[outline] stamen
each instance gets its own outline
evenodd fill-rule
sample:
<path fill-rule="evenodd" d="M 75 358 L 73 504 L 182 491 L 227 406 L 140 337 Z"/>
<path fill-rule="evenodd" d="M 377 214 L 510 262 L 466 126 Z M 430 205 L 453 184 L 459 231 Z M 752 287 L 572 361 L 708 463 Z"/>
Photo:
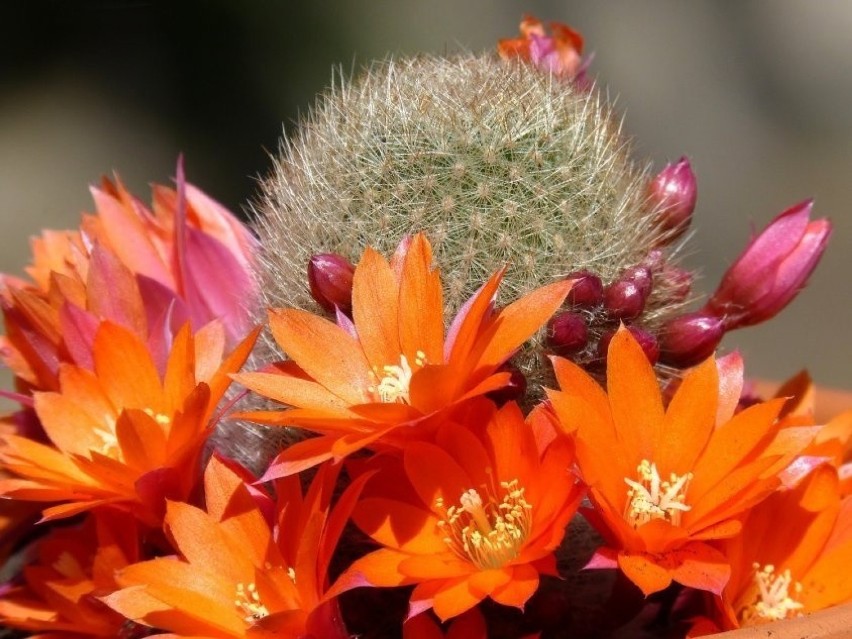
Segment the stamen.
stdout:
<path fill-rule="evenodd" d="M 236 597 L 234 604 L 239 613 L 244 615 L 244 620 L 250 624 L 269 615 L 269 610 L 262 602 L 254 582 L 246 585 L 242 583 L 238 583 L 236 587 Z"/>
<path fill-rule="evenodd" d="M 171 422 L 171 418 L 168 416 L 161 413 L 156 413 L 150 408 L 144 408 L 143 412 L 154 419 L 159 426 L 168 426 Z"/>
<path fill-rule="evenodd" d="M 789 568 L 777 575 L 774 565 L 768 564 L 763 567 L 758 563 L 753 563 L 755 586 L 754 602 L 744 608 L 740 614 L 740 618 L 743 625 L 757 625 L 801 616 L 804 605 L 793 598 L 790 593 L 791 585 L 794 593 L 798 595 L 803 591 L 800 582 L 793 582 Z"/>
<path fill-rule="evenodd" d="M 629 500 L 625 510 L 625 516 L 634 529 L 654 519 L 664 519 L 676 526 L 680 524 L 682 513 L 692 509 L 685 502 L 685 495 L 693 474 L 689 473 L 679 476 L 672 472 L 668 481 L 662 481 L 655 464 L 643 459 L 637 468 L 639 482 L 627 478 L 623 479 L 629 487 L 627 494 Z"/>
<path fill-rule="evenodd" d="M 409 390 L 411 379 L 414 373 L 405 355 L 400 355 L 400 365 L 384 365 L 381 370 L 374 366 L 373 375 L 378 381 L 377 385 L 368 387 L 369 392 L 378 396 L 378 401 L 385 403 L 410 403 Z M 415 366 L 419 368 L 426 364 L 426 357 L 423 351 L 418 350 L 415 355 Z"/>
<path fill-rule="evenodd" d="M 477 490 L 471 488 L 460 496 L 460 506 L 446 508 L 442 499 L 436 500 L 436 507 L 445 512 L 445 518 L 438 523 L 439 528 L 447 534 L 443 540 L 460 558 L 469 560 L 480 569 L 500 568 L 519 555 L 530 531 L 532 505 L 527 502 L 524 496 L 525 489 L 518 486 L 518 480 L 500 483 L 500 487 L 505 493 L 500 502 L 492 494 L 485 503 Z"/>

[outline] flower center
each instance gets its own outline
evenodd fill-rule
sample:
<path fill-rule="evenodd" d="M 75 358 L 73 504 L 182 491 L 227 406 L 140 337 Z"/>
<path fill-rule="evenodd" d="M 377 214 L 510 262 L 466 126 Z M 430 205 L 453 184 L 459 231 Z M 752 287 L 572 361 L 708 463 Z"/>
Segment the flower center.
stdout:
<path fill-rule="evenodd" d="M 238 612 L 242 614 L 245 621 L 250 624 L 269 615 L 269 610 L 262 602 L 254 582 L 246 585 L 242 583 L 238 583 L 236 587 L 236 596 L 234 604 Z"/>
<path fill-rule="evenodd" d="M 410 404 L 409 389 L 413 371 L 405 355 L 400 355 L 400 365 L 386 365 L 382 367 L 381 371 L 375 366 L 373 372 L 378 381 L 377 385 L 368 387 L 368 391 L 376 395 L 381 403 L 399 403 Z M 419 368 L 426 364 L 425 352 L 417 350 L 414 364 Z"/>
<path fill-rule="evenodd" d="M 685 495 L 693 473 L 689 473 L 679 476 L 672 473 L 667 481 L 662 480 L 655 464 L 643 459 L 637 468 L 639 482 L 625 478 L 625 482 L 629 487 L 627 494 L 629 501 L 625 510 L 625 516 L 631 525 L 636 528 L 652 520 L 663 519 L 676 526 L 680 525 L 682 513 L 691 509 L 685 502 Z"/>
<path fill-rule="evenodd" d="M 777 574 L 774 565 L 768 564 L 763 567 L 758 563 L 754 563 L 754 578 L 757 589 L 754 602 L 744 608 L 740 615 L 742 625 L 756 625 L 801 616 L 804 606 L 790 595 L 791 586 L 795 595 L 801 593 L 802 587 L 799 582 L 794 582 L 789 569 Z"/>
<path fill-rule="evenodd" d="M 142 411 L 157 422 L 156 423 L 161 426 L 168 426 L 171 422 L 170 417 L 161 413 L 156 413 L 150 408 L 146 408 Z"/>
<path fill-rule="evenodd" d="M 500 568 L 518 556 L 531 529 L 531 515 L 532 505 L 527 502 L 524 495 L 525 489 L 519 486 L 518 480 L 499 483 L 504 495 L 498 504 L 496 497 L 490 497 L 485 504 L 478 490 L 470 489 L 461 495 L 459 506 L 444 507 L 443 500 L 439 498 L 436 503 L 437 508 L 444 511 L 445 518 L 437 524 L 446 535 L 443 541 L 459 556 L 470 561 L 480 569 Z"/>

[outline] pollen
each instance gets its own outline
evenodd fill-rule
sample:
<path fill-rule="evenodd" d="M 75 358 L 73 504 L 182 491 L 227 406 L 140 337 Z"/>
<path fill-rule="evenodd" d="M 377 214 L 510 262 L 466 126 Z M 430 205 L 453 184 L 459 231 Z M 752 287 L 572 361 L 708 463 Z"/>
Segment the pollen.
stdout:
<path fill-rule="evenodd" d="M 759 563 L 754 563 L 755 596 L 753 602 L 741 611 L 740 618 L 743 625 L 757 625 L 801 616 L 804 605 L 795 599 L 793 595 L 799 595 L 802 591 L 801 583 L 793 581 L 789 568 L 778 574 L 774 565 L 768 564 L 762 567 Z"/>
<path fill-rule="evenodd" d="M 142 411 L 157 422 L 156 423 L 161 426 L 166 426 L 171 423 L 171 419 L 167 415 L 160 413 L 156 413 L 150 408 L 146 408 Z"/>
<path fill-rule="evenodd" d="M 234 604 L 238 612 L 243 615 L 244 620 L 248 623 L 253 623 L 269 615 L 269 610 L 262 602 L 254 582 L 246 584 L 238 583 L 236 587 L 236 596 Z"/>
<path fill-rule="evenodd" d="M 637 468 L 639 481 L 625 478 L 625 482 L 628 486 L 627 496 L 629 500 L 625 509 L 625 517 L 632 526 L 636 528 L 652 520 L 663 519 L 676 526 L 680 524 L 682 513 L 690 510 L 691 506 L 686 503 L 686 491 L 694 474 L 688 473 L 678 476 L 672 472 L 667 480 L 662 479 L 655 464 L 643 459 Z"/>
<path fill-rule="evenodd" d="M 386 365 L 380 369 L 374 367 L 373 374 L 379 383 L 368 387 L 368 391 L 377 397 L 378 401 L 382 403 L 399 403 L 410 404 L 409 387 L 414 372 L 405 355 L 400 355 L 400 361 L 398 365 Z M 417 350 L 414 364 L 418 369 L 426 364 L 426 356 L 423 351 Z"/>
<path fill-rule="evenodd" d="M 497 495 L 487 495 L 485 502 L 477 489 L 470 489 L 461 495 L 458 506 L 445 507 L 440 497 L 436 503 L 437 509 L 444 511 L 444 518 L 437 524 L 445 535 L 443 542 L 459 556 L 470 561 L 481 570 L 500 568 L 518 556 L 530 533 L 532 521 L 531 517 L 532 505 L 525 499 L 524 490 L 517 480 L 499 483 L 502 496 L 498 502 Z"/>

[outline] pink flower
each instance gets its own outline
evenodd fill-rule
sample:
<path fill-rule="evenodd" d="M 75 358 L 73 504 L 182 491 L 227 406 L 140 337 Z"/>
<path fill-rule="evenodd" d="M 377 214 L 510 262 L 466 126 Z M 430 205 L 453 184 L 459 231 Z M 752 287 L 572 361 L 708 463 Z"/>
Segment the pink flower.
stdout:
<path fill-rule="evenodd" d="M 722 319 L 726 330 L 757 324 L 771 318 L 784 308 L 805 285 L 808 278 L 820 260 L 832 230 L 832 224 L 826 219 L 809 221 L 813 201 L 807 200 L 784 211 L 754 238 L 724 276 L 721 283 L 703 310 Z"/>
<path fill-rule="evenodd" d="M 582 54 L 584 42 L 581 34 L 563 23 L 553 22 L 549 24 L 552 35 L 547 35 L 542 22 L 530 15 L 524 17 L 520 24 L 521 38 L 501 39 L 498 44 L 498 53 L 505 59 L 516 57 L 531 63 L 536 68 L 567 80 L 572 80 L 583 87 L 587 82 L 585 73 L 591 58 L 583 59 Z"/>

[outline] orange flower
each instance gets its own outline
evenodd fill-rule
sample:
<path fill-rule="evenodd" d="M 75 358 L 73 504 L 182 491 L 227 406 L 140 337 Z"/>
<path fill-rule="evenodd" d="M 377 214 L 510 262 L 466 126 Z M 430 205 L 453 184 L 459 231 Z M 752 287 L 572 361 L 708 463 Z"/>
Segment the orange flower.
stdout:
<path fill-rule="evenodd" d="M 169 502 L 164 525 L 181 558 L 164 557 L 131 565 L 118 572 L 116 580 L 123 588 L 103 598 L 107 605 L 140 623 L 171 631 L 177 636 L 234 637 L 321 637 L 330 639 L 347 637 L 335 603 L 325 601 L 326 575 L 331 555 L 366 478 L 352 483 L 329 513 L 337 470 L 328 466 L 321 467 L 304 497 L 296 477 L 287 478 L 276 486 L 279 497 L 274 534 L 260 506 L 241 478 L 216 456 L 210 460 L 204 476 L 207 512 L 184 503 Z"/>
<path fill-rule="evenodd" d="M 230 383 L 229 374 L 239 369 L 252 348 L 256 330 L 222 362 L 225 338 L 221 326 L 215 323 L 192 335 L 187 325 L 177 334 L 161 378 L 144 343 L 131 332 L 105 321 L 94 336 L 93 371 L 68 364 L 61 365 L 59 374 L 60 392 L 35 393 L 36 412 L 52 445 L 41 443 L 19 435 L 7 434 L 0 444 L 0 463 L 19 478 L 0 478 L 0 495 L 23 500 L 68 502 L 45 509 L 44 518 L 66 517 L 102 504 L 113 504 L 132 509 L 147 523 L 160 526 L 164 497 L 186 499 L 195 484 L 195 469 L 206 438 L 211 431 L 213 412 Z"/>
<path fill-rule="evenodd" d="M 127 620 L 98 601 L 95 597 L 118 587 L 112 578 L 115 571 L 139 559 L 138 533 L 133 519 L 124 514 L 103 512 L 92 516 L 81 526 L 70 528 L 56 528 L 35 544 L 35 560 L 22 570 L 22 584 L 13 586 L 3 593 L 0 599 L 0 625 L 35 632 L 45 632 L 39 637 L 119 637 L 128 629 Z"/>
<path fill-rule="evenodd" d="M 725 556 L 706 542 L 739 534 L 741 514 L 767 497 L 780 483 L 778 475 L 820 430 L 814 426 L 784 426 L 776 419 L 785 400 L 779 399 L 752 406 L 733 416 L 736 400 L 730 401 L 730 380 L 720 386 L 716 364 L 712 358 L 688 372 L 665 410 L 656 377 L 643 352 L 627 330 L 621 329 L 611 341 L 608 356 L 608 394 L 583 371 L 565 359 L 553 358 L 561 392 L 547 392 L 563 428 L 575 437 L 579 470 L 596 509 L 585 514 L 605 538 L 606 546 L 598 552 L 589 567 L 619 567 L 646 595 L 666 588 L 671 581 L 720 594 L 731 573 Z"/>
<path fill-rule="evenodd" d="M 537 330 L 561 304 L 572 284 L 569 280 L 542 287 L 497 312 L 492 307 L 503 272 L 497 272 L 463 308 L 444 340 L 441 282 L 438 273 L 431 268 L 432 250 L 422 233 L 403 243 L 391 263 L 368 247 L 353 275 L 353 322 L 338 314 L 338 324 L 298 309 L 271 310 L 269 323 L 275 339 L 291 360 L 278 366 L 275 372 L 244 373 L 235 379 L 259 394 L 294 408 L 284 411 L 246 413 L 236 416 L 271 425 L 296 425 L 318 432 L 322 436 L 292 445 L 274 461 L 265 479 L 294 473 L 331 458 L 338 460 L 381 439 L 383 445 L 399 446 L 410 437 L 424 433 L 426 420 L 457 403 L 506 386 L 510 375 L 497 369 Z M 401 425 L 421 425 L 417 430 L 398 430 Z"/>
<path fill-rule="evenodd" d="M 66 361 L 91 369 L 91 345 L 99 322 L 105 320 L 120 324 L 148 342 L 159 367 L 165 360 L 168 340 L 188 320 L 196 331 L 215 318 L 223 322 L 229 347 L 235 345 L 251 330 L 250 315 L 257 291 L 250 272 L 255 241 L 249 232 L 230 212 L 184 180 L 181 161 L 177 173 L 177 191 L 155 185 L 153 213 L 127 192 L 121 182 L 104 180 L 101 188 L 91 189 L 98 215 L 84 215 L 81 231 L 47 231 L 32 240 L 33 263 L 27 270 L 32 282 L 8 276 L 1 276 L 0 295 L 7 335 L 0 337 L 0 356 L 16 375 L 20 392 L 58 389 L 59 364 Z"/>
<path fill-rule="evenodd" d="M 588 62 L 581 59 L 584 43 L 582 35 L 565 24 L 553 21 L 549 25 L 553 35 L 547 35 L 541 21 L 527 14 L 520 23 L 521 37 L 512 39 L 501 39 L 498 43 L 498 52 L 503 59 L 519 58 L 542 70 L 570 80 L 582 79 Z"/>
<path fill-rule="evenodd" d="M 435 442 L 410 442 L 402 452 L 402 460 L 391 454 L 374 459 L 381 469 L 352 516 L 357 526 L 384 547 L 354 562 L 334 587 L 337 592 L 360 586 L 393 586 L 416 585 L 411 596 L 411 616 L 430 608 L 443 620 L 462 614 L 487 597 L 502 604 L 521 608 L 538 587 L 540 573 L 556 574 L 554 553 L 583 493 L 570 473 L 573 457 L 569 442 L 562 437 L 541 450 L 532 431 L 514 402 L 498 410 L 486 399 L 471 408 L 468 422 L 472 427 L 447 422 L 436 433 Z"/>
<path fill-rule="evenodd" d="M 852 601 L 852 579 L 845 567 L 852 565 L 852 497 L 841 498 L 836 469 L 827 463 L 816 469 L 794 489 L 778 491 L 754 509 L 744 518 L 742 534 L 721 543 L 720 548 L 731 563 L 732 571 L 731 579 L 720 598 L 714 599 L 718 612 L 713 624 L 702 618 L 700 627 L 709 631 L 718 631 L 788 619 L 836 605 Z"/>

